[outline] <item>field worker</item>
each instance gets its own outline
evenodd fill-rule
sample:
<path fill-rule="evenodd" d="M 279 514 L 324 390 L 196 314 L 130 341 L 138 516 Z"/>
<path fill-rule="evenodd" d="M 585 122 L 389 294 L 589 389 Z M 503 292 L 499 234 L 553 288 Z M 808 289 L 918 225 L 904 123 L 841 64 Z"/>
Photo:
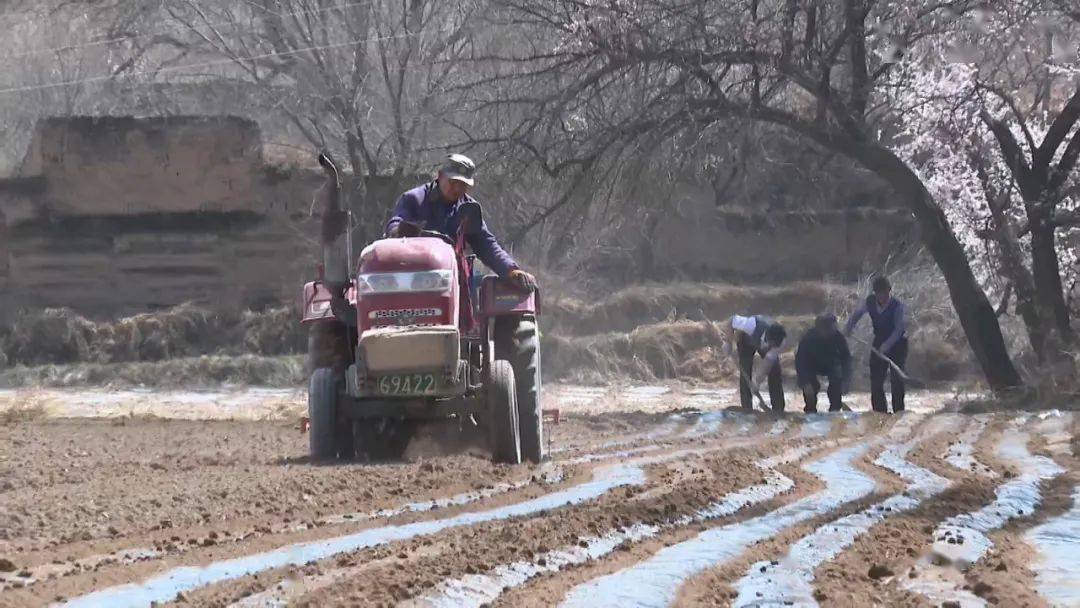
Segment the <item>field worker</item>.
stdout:
<path fill-rule="evenodd" d="M 435 180 L 405 192 L 397 201 L 393 214 L 385 227 L 385 236 L 389 238 L 418 236 L 422 230 L 434 231 L 451 237 L 456 236 L 460 219 L 457 212 L 463 202 L 475 200 L 468 193 L 474 184 L 475 166 L 472 160 L 462 154 L 451 154 L 439 170 Z M 484 221 L 480 226 L 470 229 L 466 237 L 468 243 L 479 259 L 501 277 L 508 279 L 523 289 L 531 291 L 536 289 L 535 277 L 521 268 L 498 242 Z"/>
<path fill-rule="evenodd" d="M 872 283 L 873 292 L 848 320 L 844 332 L 845 336 L 849 336 L 863 315 L 869 314 L 874 331 L 873 346 L 880 354 L 871 353 L 869 360 L 872 410 L 883 413 L 888 411 L 884 389 L 885 373 L 889 373 L 892 396 L 892 407 L 894 414 L 904 411 L 905 388 L 903 379 L 881 355 L 889 358 L 899 369 L 904 369 L 908 352 L 905 321 L 905 307 L 902 302 L 892 297 L 892 286 L 888 279 L 883 276 L 877 276 Z"/>
<path fill-rule="evenodd" d="M 842 396 L 848 390 L 851 377 L 852 359 L 846 338 L 839 330 L 836 316 L 832 314 L 823 314 L 816 318 L 814 326 L 805 333 L 798 345 L 795 357 L 795 363 L 798 385 L 804 397 L 804 413 L 816 413 L 818 394 L 822 388 L 818 377 L 825 376 L 828 381 L 827 393 L 829 400 L 829 411 L 833 412 L 843 410 Z"/>
<path fill-rule="evenodd" d="M 733 315 L 726 327 L 727 339 L 724 346 L 728 353 L 732 355 L 732 343 L 737 354 L 737 362 L 740 372 L 740 397 L 742 408 L 753 410 L 753 398 L 763 380 L 767 377 L 772 410 L 782 412 L 786 406 L 782 383 L 780 353 L 787 333 L 782 325 L 763 316 L 745 316 Z M 764 364 L 754 373 L 754 363 L 755 355 L 760 355 Z"/>

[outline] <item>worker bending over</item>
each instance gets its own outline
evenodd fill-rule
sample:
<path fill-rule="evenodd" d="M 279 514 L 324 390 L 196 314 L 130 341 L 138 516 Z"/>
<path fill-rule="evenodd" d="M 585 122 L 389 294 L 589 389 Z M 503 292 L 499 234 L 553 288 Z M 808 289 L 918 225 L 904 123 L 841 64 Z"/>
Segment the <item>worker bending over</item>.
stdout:
<path fill-rule="evenodd" d="M 825 376 L 828 381 L 827 392 L 830 412 L 843 410 L 842 396 L 849 390 L 852 368 L 852 357 L 845 337 L 838 329 L 836 316 L 832 314 L 824 314 L 816 318 L 814 326 L 807 331 L 799 342 L 795 357 L 795 364 L 798 384 L 804 397 L 804 413 L 816 413 L 818 394 L 822 388 L 818 377 Z"/>
<path fill-rule="evenodd" d="M 764 316 L 745 316 L 733 315 L 724 328 L 727 334 L 726 348 L 731 355 L 733 343 L 738 357 L 737 362 L 740 372 L 740 397 L 742 408 L 753 409 L 753 396 L 760 393 L 758 388 L 763 380 L 767 377 L 772 410 L 781 413 L 785 407 L 785 400 L 782 383 L 780 358 L 781 348 L 786 337 L 786 332 L 782 325 Z M 754 368 L 755 355 L 759 355 L 764 362 L 755 375 Z"/>

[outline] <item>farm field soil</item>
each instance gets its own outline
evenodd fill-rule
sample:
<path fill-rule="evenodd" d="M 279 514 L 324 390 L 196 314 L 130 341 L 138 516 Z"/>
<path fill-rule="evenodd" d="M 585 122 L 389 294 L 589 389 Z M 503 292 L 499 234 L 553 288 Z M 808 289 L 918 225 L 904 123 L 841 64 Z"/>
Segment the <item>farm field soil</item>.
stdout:
<path fill-rule="evenodd" d="M 299 428 L 304 396 L 294 391 L 244 390 L 207 392 L 9 391 L 0 397 L 0 606 L 69 605 L 321 606 L 778 605 L 1055 605 L 1080 605 L 1079 574 L 1077 420 L 1071 412 L 961 414 L 943 410 L 947 395 L 915 394 L 913 410 L 899 416 L 868 414 L 856 398 L 854 414 L 805 416 L 792 397 L 786 416 L 737 411 L 730 389 L 672 386 L 607 388 L 556 386 L 547 391 L 547 406 L 560 408 L 560 424 L 547 423 L 549 459 L 541 465 L 498 466 L 487 461 L 485 447 L 454 438 L 453 427 L 420 435 L 403 463 L 312 464 L 307 458 L 307 437 Z"/>

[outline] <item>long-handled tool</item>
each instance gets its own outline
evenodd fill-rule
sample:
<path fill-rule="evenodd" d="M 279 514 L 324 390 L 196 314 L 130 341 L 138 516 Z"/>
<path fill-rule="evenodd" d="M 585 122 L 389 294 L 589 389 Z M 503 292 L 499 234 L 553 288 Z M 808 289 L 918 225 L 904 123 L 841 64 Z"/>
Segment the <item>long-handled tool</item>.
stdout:
<path fill-rule="evenodd" d="M 729 344 L 732 351 L 732 356 L 743 380 L 747 383 L 751 390 L 753 395 L 757 398 L 759 405 L 763 411 L 772 413 L 773 409 L 765 404 L 765 402 L 759 391 L 742 367 L 735 355 L 735 344 Z M 699 314 L 704 322 L 707 323 L 709 328 L 715 331 L 715 327 L 711 319 L 704 313 L 703 309 L 699 309 Z"/>
<path fill-rule="evenodd" d="M 914 388 L 924 388 L 927 386 L 925 382 L 909 375 L 897 364 L 891 359 L 871 344 L 858 338 L 852 338 L 856 341 L 869 347 L 872 353 L 886 361 L 889 365 L 903 380 Z"/>
<path fill-rule="evenodd" d="M 773 413 L 774 411 L 771 407 L 767 406 L 758 388 L 754 384 L 745 371 L 741 366 L 738 366 L 741 376 L 749 387 L 753 395 L 757 398 L 760 407 L 764 412 Z"/>

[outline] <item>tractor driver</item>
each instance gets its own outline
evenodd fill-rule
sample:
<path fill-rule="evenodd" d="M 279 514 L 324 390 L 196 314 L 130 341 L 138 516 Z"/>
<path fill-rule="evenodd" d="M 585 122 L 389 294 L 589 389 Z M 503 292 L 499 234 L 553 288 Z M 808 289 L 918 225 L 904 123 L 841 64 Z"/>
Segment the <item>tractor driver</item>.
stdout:
<path fill-rule="evenodd" d="M 407 191 L 398 199 L 392 216 L 385 227 L 386 238 L 418 236 L 423 229 L 451 236 L 457 235 L 460 218 L 457 212 L 464 201 L 476 201 L 467 193 L 474 184 L 475 165 L 471 159 L 461 154 L 451 154 L 439 170 L 435 180 Z M 532 291 L 536 289 L 535 277 L 521 268 L 498 242 L 484 221 L 477 229 L 470 229 L 466 235 L 466 240 L 479 259 L 501 277 L 509 280 L 522 289 Z"/>

